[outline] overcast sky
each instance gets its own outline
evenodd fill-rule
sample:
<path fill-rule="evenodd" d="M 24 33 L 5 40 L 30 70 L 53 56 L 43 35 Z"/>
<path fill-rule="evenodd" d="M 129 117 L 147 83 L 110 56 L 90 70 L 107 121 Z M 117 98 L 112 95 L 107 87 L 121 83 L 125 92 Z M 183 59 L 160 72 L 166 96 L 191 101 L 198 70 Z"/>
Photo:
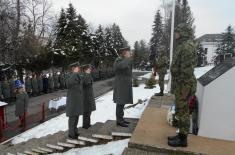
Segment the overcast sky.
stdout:
<path fill-rule="evenodd" d="M 69 3 L 72 3 L 77 10 L 86 20 L 88 24 L 91 24 L 95 27 L 100 24 L 105 25 L 111 24 L 114 22 L 119 25 L 124 36 L 132 46 L 135 41 L 143 39 L 148 42 L 151 36 L 152 27 L 155 13 L 160 7 L 162 3 L 162 0 L 52 0 L 53 4 L 53 12 L 59 14 L 61 8 L 67 8 Z M 226 28 L 230 23 L 234 28 L 235 24 L 235 0 L 188 0 L 192 11 L 195 18 L 196 32 L 196 36 L 199 37 L 204 34 L 209 33 L 220 33 L 225 31 Z"/>

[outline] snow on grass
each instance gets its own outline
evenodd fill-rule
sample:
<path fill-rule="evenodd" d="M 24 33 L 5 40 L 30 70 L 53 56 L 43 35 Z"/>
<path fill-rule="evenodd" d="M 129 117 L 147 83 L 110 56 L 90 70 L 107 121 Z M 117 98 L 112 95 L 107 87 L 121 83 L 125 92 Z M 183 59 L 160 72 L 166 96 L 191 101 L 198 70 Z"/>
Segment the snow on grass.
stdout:
<path fill-rule="evenodd" d="M 208 66 L 204 67 L 199 67 L 195 68 L 194 73 L 197 79 L 199 78 L 214 67 L 215 66 Z M 141 80 L 141 78 L 144 79 L 149 79 L 151 77 L 152 73 L 153 72 L 149 72 L 149 73 L 139 77 Z M 169 73 L 168 75 L 169 71 L 168 69 L 167 73 L 168 72 L 165 77 L 164 79 L 167 80 L 169 79 Z M 156 78 L 158 81 L 159 78 L 157 74 Z"/>
<path fill-rule="evenodd" d="M 52 134 L 54 134 L 60 131 L 64 131 L 68 130 L 68 117 L 67 118 L 65 114 L 62 114 L 42 124 L 38 125 L 38 126 L 27 131 L 13 139 L 11 143 L 16 144 L 27 141 L 30 139 L 43 137 Z M 95 100 L 97 101 L 96 102 L 97 110 L 92 113 L 91 118 L 91 124 L 95 124 L 97 122 L 105 122 L 108 120 L 115 120 L 116 118 L 115 112 L 116 108 L 116 104 L 114 103 L 113 102 L 113 91 L 111 91 Z M 133 87 L 133 99 L 135 104 L 139 99 L 145 100 L 146 98 L 147 100 L 145 103 L 138 105 L 134 108 L 126 109 L 125 112 L 125 117 L 136 118 L 140 118 L 140 117 L 148 102 L 148 100 L 154 93 L 159 92 L 159 87 L 157 86 L 156 88 L 152 89 L 144 89 L 145 85 L 144 86 L 143 84 L 138 87 Z M 78 127 L 82 126 L 82 117 L 80 117 Z"/>
<path fill-rule="evenodd" d="M 122 154 L 123 150 L 128 146 L 129 139 L 124 139 L 126 140 L 122 140 L 106 143 L 108 144 L 101 145 L 97 145 L 95 146 L 82 148 L 72 149 L 66 152 L 62 153 L 56 153 L 51 155 L 103 155 L 107 154 L 118 155 Z"/>

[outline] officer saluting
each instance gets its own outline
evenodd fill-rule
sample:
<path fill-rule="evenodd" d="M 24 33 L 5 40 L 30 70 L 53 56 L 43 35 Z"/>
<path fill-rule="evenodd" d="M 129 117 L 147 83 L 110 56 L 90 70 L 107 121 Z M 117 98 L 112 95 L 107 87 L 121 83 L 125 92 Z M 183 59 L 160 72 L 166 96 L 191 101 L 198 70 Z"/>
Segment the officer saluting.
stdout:
<path fill-rule="evenodd" d="M 124 115 L 124 108 L 125 104 L 132 104 L 133 102 L 132 80 L 132 61 L 130 53 L 130 49 L 131 48 L 127 47 L 119 50 L 118 54 L 121 55 L 115 60 L 114 64 L 115 78 L 114 83 L 114 87 L 113 100 L 115 104 L 116 102 L 116 113 L 117 125 L 120 126 L 124 127 L 128 127 L 129 122 L 125 121 L 123 117 Z"/>
<path fill-rule="evenodd" d="M 68 135 L 69 133 L 68 137 L 72 139 L 77 139 L 78 135 L 78 129 L 77 127 L 79 116 L 83 114 L 83 81 L 80 72 L 79 62 L 76 62 L 70 65 L 71 69 L 72 72 L 70 76 L 67 80 L 67 86 L 68 88 L 66 106 L 66 116 L 68 116 L 69 117 L 68 122 L 69 130 Z"/>
<path fill-rule="evenodd" d="M 83 123 L 83 128 L 88 129 L 90 126 L 90 120 L 91 112 L 96 110 L 95 99 L 94 100 L 93 83 L 93 79 L 91 75 L 92 68 L 93 67 L 89 64 L 82 66 L 83 72 L 83 102 L 84 106 Z"/>

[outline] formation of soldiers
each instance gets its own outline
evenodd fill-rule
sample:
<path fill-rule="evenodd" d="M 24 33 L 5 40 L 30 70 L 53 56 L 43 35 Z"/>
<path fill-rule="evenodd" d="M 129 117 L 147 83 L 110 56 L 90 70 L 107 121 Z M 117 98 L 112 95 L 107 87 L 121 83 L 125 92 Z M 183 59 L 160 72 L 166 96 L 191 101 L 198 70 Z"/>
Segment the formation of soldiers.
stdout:
<path fill-rule="evenodd" d="M 30 96 L 36 96 L 48 93 L 61 89 L 68 89 L 66 81 L 69 77 L 69 73 L 65 72 L 61 73 L 59 72 L 55 72 L 57 73 L 44 74 L 40 73 L 38 74 L 34 73 L 31 75 L 27 74 L 23 81 L 21 82 L 24 84 L 25 90 L 28 94 Z M 13 76 L 10 78 L 5 77 L 4 80 L 0 81 L 0 100 L 2 100 L 6 102 L 10 102 L 15 100 L 16 94 L 16 88 L 15 83 L 19 78 L 15 77 L 17 76 Z M 114 72 L 112 68 L 107 68 L 105 69 L 94 69 L 91 74 L 91 75 L 94 80 L 95 81 L 102 80 L 113 77 L 114 76 Z"/>

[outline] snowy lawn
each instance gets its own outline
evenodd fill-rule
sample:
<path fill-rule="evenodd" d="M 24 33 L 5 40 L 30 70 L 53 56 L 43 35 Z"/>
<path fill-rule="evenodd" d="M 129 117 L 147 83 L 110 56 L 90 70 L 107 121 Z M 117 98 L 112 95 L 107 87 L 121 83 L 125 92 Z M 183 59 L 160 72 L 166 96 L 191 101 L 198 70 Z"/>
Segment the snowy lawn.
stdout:
<path fill-rule="evenodd" d="M 123 151 L 128 145 L 129 139 L 125 139 L 125 140 L 116 141 L 107 143 L 108 144 L 94 146 L 90 147 L 81 148 L 73 149 L 72 149 L 67 152 L 63 153 L 57 153 L 52 155 L 106 155 L 110 154 L 115 155 L 121 155 Z"/>
<path fill-rule="evenodd" d="M 65 114 L 61 114 L 61 115 L 54 118 L 36 127 L 31 129 L 16 137 L 12 140 L 12 143 L 15 144 L 27 141 L 30 139 L 34 138 L 38 138 L 46 136 L 50 134 L 54 134 L 60 131 L 64 131 L 68 130 L 68 119 Z M 115 114 L 116 104 L 112 101 L 113 95 L 113 91 L 111 91 L 95 100 L 97 101 L 96 102 L 97 110 L 92 113 L 91 119 L 91 123 L 94 124 L 97 122 L 105 122 L 108 120 L 115 120 L 116 118 Z M 141 85 L 138 87 L 134 87 L 133 90 L 133 95 L 134 103 L 135 103 L 140 99 L 144 100 L 147 99 L 145 103 L 138 105 L 134 108 L 132 108 L 125 110 L 125 117 L 136 118 L 140 118 L 140 117 L 148 102 L 150 98 L 154 93 L 159 92 L 159 89 L 158 84 L 156 88 L 152 89 L 144 89 L 145 85 Z M 79 127 L 82 126 L 82 121 L 79 121 Z M 82 120 L 82 117 L 80 117 L 79 120 Z"/>
<path fill-rule="evenodd" d="M 199 78 L 204 74 L 214 67 L 215 66 L 207 66 L 205 67 L 199 67 L 195 68 L 194 73 L 197 79 Z M 139 77 L 141 79 L 145 78 L 143 79 L 149 79 L 151 77 L 152 73 L 153 72 L 149 72 L 149 73 Z M 169 74 L 167 73 L 164 79 L 167 80 L 169 79 Z M 156 78 L 158 81 L 159 78 L 157 74 Z M 169 70 L 168 71 L 169 73 Z"/>

